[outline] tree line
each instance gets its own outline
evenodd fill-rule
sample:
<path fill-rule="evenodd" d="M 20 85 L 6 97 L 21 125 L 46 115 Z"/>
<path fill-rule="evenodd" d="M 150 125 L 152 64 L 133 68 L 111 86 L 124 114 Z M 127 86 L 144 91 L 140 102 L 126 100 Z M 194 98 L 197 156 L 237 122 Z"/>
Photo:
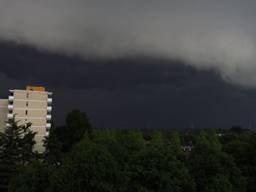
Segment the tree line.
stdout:
<path fill-rule="evenodd" d="M 86 114 L 76 110 L 67 115 L 65 126 L 52 128 L 49 137 L 45 139 L 45 153 L 39 154 L 33 151 L 35 133 L 30 130 L 30 124 L 20 125 L 14 120 L 8 122 L 12 125 L 0 134 L 0 191 L 21 192 L 117 192 L 256 192 L 256 135 L 254 130 L 245 130 L 237 128 L 222 130 L 213 129 L 195 130 L 119 129 L 99 129 L 93 128 Z"/>

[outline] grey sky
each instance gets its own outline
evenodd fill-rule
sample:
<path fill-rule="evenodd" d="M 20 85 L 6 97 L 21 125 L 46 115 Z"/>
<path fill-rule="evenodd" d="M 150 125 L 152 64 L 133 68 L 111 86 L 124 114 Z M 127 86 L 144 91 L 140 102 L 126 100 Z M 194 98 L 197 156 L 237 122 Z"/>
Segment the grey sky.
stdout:
<path fill-rule="evenodd" d="M 64 123 L 65 115 L 73 109 L 78 109 L 87 112 L 94 125 L 98 127 L 116 127 L 129 128 L 133 127 L 170 128 L 187 128 L 192 126 L 204 128 L 217 127 L 227 128 L 236 125 L 240 125 L 244 127 L 255 127 L 256 99 L 255 101 L 256 89 L 246 89 L 224 82 L 219 76 L 211 70 L 198 70 L 195 68 L 174 60 L 149 57 L 126 57 L 115 59 L 93 59 L 83 60 L 76 57 L 70 57 L 60 54 L 53 54 L 47 51 L 37 50 L 30 46 L 23 45 L 19 45 L 9 42 L 0 42 L 0 83 L 1 90 L 0 93 L 1 98 L 7 98 L 9 89 L 22 88 L 29 84 L 36 85 L 42 85 L 54 93 L 54 122 L 59 125 Z"/>
<path fill-rule="evenodd" d="M 85 0 L 0 0 L 0 40 L 12 40 L 52 51 L 85 57 L 118 57 L 138 55 L 147 55 L 168 58 L 175 58 L 183 60 L 187 63 L 202 69 L 212 68 L 220 72 L 225 80 L 244 86 L 256 87 L 256 35 L 255 16 L 256 1 L 248 0 L 154 0 Z"/>

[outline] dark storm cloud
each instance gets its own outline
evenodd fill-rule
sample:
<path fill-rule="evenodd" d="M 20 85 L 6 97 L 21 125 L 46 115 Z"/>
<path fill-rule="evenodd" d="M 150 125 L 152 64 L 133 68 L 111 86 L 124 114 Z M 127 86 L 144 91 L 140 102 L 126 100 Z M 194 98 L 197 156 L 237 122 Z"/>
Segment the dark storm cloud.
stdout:
<path fill-rule="evenodd" d="M 156 1 L 146 0 L 109 0 L 105 1 L 101 0 L 29 0 L 1 0 L 0 5 L 0 40 L 10 40 L 31 45 L 57 53 L 65 53 L 69 55 L 78 55 L 84 57 L 118 58 L 139 55 L 145 55 L 182 60 L 201 69 L 214 69 L 220 72 L 224 79 L 242 85 L 256 87 L 256 58 L 255 49 L 256 41 L 255 13 L 256 2 L 247 0 L 197 0 L 193 1 L 185 0 L 160 0 Z M 43 67 L 38 62 L 39 69 Z M 66 70 L 64 63 L 62 70 Z M 79 71 L 79 67 L 73 66 Z M 102 70 L 108 70 L 104 66 Z"/>
<path fill-rule="evenodd" d="M 223 82 L 217 75 L 211 71 L 203 70 L 197 70 L 192 67 L 184 65 L 180 62 L 174 60 L 144 57 L 123 58 L 102 60 L 98 59 L 90 60 L 82 60 L 76 57 L 69 57 L 58 54 L 54 54 L 44 51 L 37 50 L 31 47 L 18 45 L 8 42 L 0 44 L 0 60 L 1 70 L 0 74 L 1 98 L 6 98 L 8 94 L 8 89 L 19 88 L 24 88 L 25 84 L 42 85 L 54 92 L 54 122 L 58 124 L 62 124 L 67 113 L 73 109 L 77 108 L 88 113 L 94 125 L 98 127 L 117 127 L 124 128 L 133 127 L 170 128 L 185 128 L 193 126 L 198 127 L 230 127 L 233 125 L 242 125 L 246 127 L 251 123 L 252 126 L 256 109 L 255 93 L 251 93 Z"/>
<path fill-rule="evenodd" d="M 66 87 L 76 89 L 106 89 L 110 90 L 123 89 L 134 89 L 154 85 L 167 85 L 179 88 L 183 86 L 193 78 L 196 79 L 198 74 L 201 74 L 195 69 L 183 64 L 179 61 L 162 59 L 150 57 L 116 58 L 101 60 L 103 59 L 97 59 L 83 60 L 76 57 L 70 57 L 37 50 L 27 46 L 17 45 L 15 43 L 7 42 L 2 42 L 0 45 L 1 56 L 0 54 L 1 72 L 9 78 L 22 80 L 26 80 L 27 83 L 47 83 L 52 86 Z"/>

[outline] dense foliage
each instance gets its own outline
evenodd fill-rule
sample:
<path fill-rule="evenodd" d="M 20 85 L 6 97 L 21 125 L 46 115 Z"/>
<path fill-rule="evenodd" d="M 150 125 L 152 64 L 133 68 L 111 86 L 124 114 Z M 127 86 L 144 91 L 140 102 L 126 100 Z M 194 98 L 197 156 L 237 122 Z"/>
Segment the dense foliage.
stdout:
<path fill-rule="evenodd" d="M 13 176 L 18 173 L 17 169 L 20 167 L 25 167 L 30 164 L 31 161 L 36 158 L 37 155 L 32 150 L 35 143 L 34 138 L 36 133 L 30 130 L 31 124 L 20 124 L 14 119 L 8 121 L 9 125 L 5 130 L 4 133 L 0 133 L 0 191 L 7 191 L 9 183 Z"/>
<path fill-rule="evenodd" d="M 168 130 L 109 129 L 93 129 L 85 113 L 74 111 L 68 115 L 65 127 L 52 128 L 50 136 L 45 140 L 46 152 L 40 159 L 30 158 L 17 167 L 16 173 L 12 178 L 8 188 L 10 192 L 87 192 L 191 192 L 251 192 L 256 191 L 256 142 L 256 135 L 254 131 L 238 129 L 216 130 L 184 130 L 180 131 Z M 0 143 L 6 143 L 3 139 Z"/>

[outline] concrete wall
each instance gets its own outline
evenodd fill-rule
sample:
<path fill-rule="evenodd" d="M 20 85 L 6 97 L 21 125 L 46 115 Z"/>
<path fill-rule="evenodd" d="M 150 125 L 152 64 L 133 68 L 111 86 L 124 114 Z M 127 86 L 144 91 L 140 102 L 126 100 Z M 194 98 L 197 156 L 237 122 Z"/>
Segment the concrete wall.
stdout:
<path fill-rule="evenodd" d="M 6 126 L 7 117 L 8 109 L 8 99 L 0 99 L 0 132 L 4 131 L 4 129 Z"/>
<path fill-rule="evenodd" d="M 28 123 L 32 123 L 31 130 L 37 132 L 37 133 L 35 137 L 36 144 L 35 146 L 35 150 L 39 152 L 43 152 L 44 151 L 43 142 L 44 139 L 47 134 L 47 116 L 49 113 L 47 109 L 48 105 L 50 105 L 48 102 L 48 92 L 42 91 L 20 90 L 13 90 L 12 92 L 11 90 L 13 97 L 14 97 L 12 102 L 13 108 L 12 114 L 16 114 L 15 115 L 16 120 L 20 121 L 20 124 Z"/>

